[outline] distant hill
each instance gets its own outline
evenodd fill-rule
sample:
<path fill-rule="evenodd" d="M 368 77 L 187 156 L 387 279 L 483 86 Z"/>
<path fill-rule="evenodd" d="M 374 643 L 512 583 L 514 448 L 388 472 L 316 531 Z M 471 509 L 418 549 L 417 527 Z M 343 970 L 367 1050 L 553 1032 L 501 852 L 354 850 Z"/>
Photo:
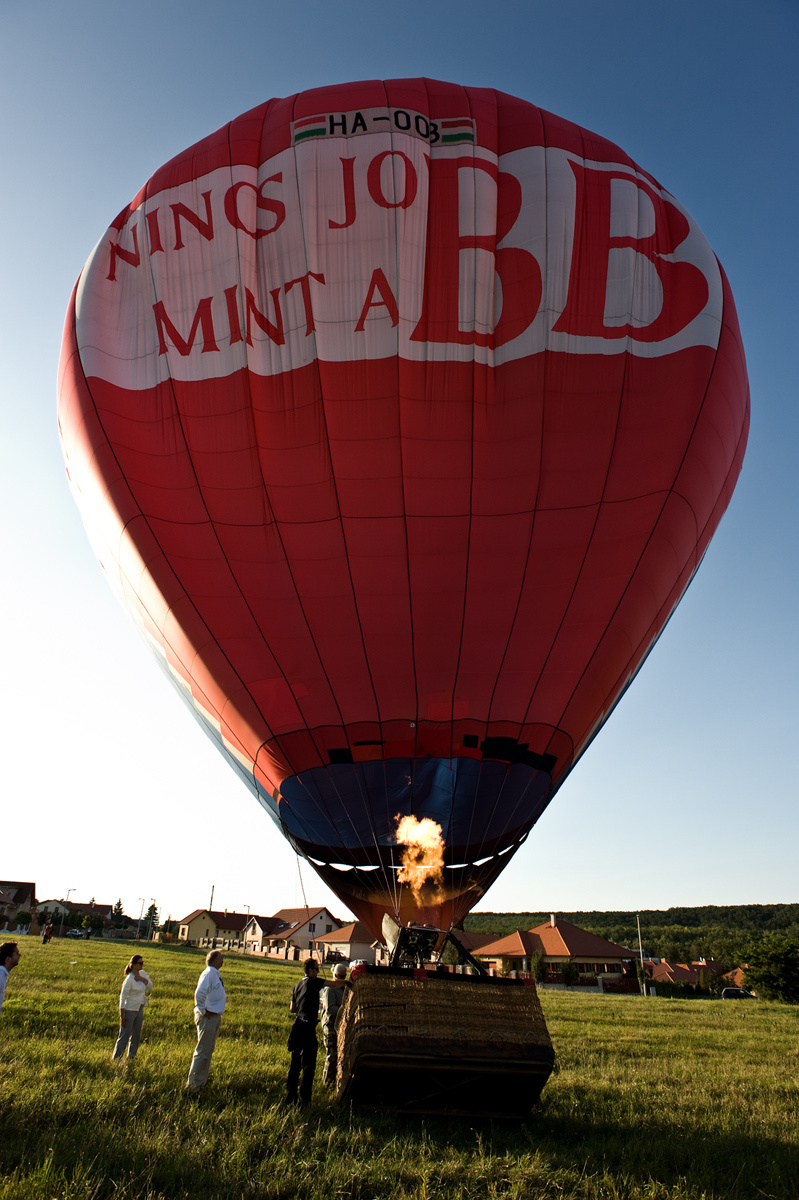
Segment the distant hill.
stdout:
<path fill-rule="evenodd" d="M 645 953 L 675 961 L 690 961 L 701 957 L 712 958 L 734 965 L 738 964 L 752 940 L 768 932 L 799 939 L 799 903 L 790 904 L 678 907 L 663 910 L 559 912 L 557 916 L 619 944 L 638 948 L 636 916 L 640 918 L 642 940 Z M 493 933 L 502 936 L 519 929 L 527 930 L 550 919 L 550 912 L 526 913 L 472 912 L 465 918 L 465 928 L 475 932 Z"/>

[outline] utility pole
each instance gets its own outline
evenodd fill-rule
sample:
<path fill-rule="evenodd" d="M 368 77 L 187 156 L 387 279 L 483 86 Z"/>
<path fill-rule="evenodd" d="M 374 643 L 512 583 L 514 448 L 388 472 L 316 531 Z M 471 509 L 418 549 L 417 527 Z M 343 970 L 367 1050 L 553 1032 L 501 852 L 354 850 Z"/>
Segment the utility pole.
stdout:
<path fill-rule="evenodd" d="M 64 924 L 66 914 L 66 910 L 62 914 L 62 918 L 59 936 L 63 936 Z M 66 900 L 63 902 L 66 908 L 68 906 L 70 893 L 74 890 L 76 890 L 75 888 L 71 888 L 67 890 Z"/>
<path fill-rule="evenodd" d="M 647 997 L 646 978 L 646 974 L 644 968 L 644 962 L 641 936 L 640 921 L 640 917 L 637 913 L 637 922 L 639 945 L 639 951 L 642 977 L 641 980 L 641 991 L 643 996 Z"/>
<path fill-rule="evenodd" d="M 140 898 L 141 902 L 140 916 L 138 920 L 137 927 L 137 941 L 140 937 L 140 931 L 141 923 L 143 915 L 143 909 L 146 898 Z"/>
<path fill-rule="evenodd" d="M 213 901 L 214 895 L 215 885 L 212 885 L 211 892 L 211 896 L 209 904 L 209 914 L 213 909 Z"/>
<path fill-rule="evenodd" d="M 150 919 L 148 923 L 148 927 L 147 940 L 149 941 L 151 937 L 152 930 L 154 917 L 155 913 L 154 909 L 155 903 L 155 898 L 151 896 L 151 912 Z"/>

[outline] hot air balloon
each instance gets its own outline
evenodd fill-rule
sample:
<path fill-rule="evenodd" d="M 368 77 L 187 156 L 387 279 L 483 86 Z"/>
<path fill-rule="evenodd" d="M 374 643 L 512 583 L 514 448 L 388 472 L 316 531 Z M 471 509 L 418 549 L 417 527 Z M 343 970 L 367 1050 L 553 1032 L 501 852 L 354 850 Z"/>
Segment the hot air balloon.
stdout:
<path fill-rule="evenodd" d="M 633 679 L 695 573 L 736 485 L 748 431 L 748 384 L 736 312 L 725 275 L 695 222 L 674 197 L 612 142 L 499 91 L 411 78 L 329 87 L 269 101 L 201 141 L 158 170 L 99 240 L 76 285 L 67 316 L 59 378 L 59 424 L 70 484 L 103 567 L 172 684 L 293 846 L 357 916 L 378 933 L 384 913 L 446 927 L 461 920 L 507 864 Z M 400 861 L 399 820 L 440 828 L 437 875 L 416 888 Z"/>

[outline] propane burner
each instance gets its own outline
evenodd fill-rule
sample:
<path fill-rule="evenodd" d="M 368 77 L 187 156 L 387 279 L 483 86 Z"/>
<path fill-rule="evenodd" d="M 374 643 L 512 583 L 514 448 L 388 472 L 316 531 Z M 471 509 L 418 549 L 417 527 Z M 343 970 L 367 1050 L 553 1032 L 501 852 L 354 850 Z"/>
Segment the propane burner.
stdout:
<path fill-rule="evenodd" d="M 401 926 L 389 915 L 385 913 L 381 929 L 390 953 L 389 966 L 394 967 L 409 967 L 424 968 L 429 962 L 440 963 L 445 948 L 449 945 L 453 947 L 458 957 L 459 964 L 470 966 L 478 975 L 486 976 L 487 972 L 484 966 L 476 960 L 451 930 L 443 930 L 431 925 L 410 922 L 405 926 Z"/>

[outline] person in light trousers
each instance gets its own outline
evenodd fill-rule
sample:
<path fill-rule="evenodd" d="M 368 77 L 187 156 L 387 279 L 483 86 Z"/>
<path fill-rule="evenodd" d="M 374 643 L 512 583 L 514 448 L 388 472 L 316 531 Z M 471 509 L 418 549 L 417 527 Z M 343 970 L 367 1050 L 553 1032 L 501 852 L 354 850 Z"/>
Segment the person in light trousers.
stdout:
<path fill-rule="evenodd" d="M 321 994 L 321 1021 L 325 1051 L 323 1082 L 327 1085 L 335 1085 L 337 1072 L 337 1023 L 342 1010 L 348 985 L 346 981 L 347 966 L 340 962 L 333 967 L 333 981 Z"/>
<path fill-rule="evenodd" d="M 207 1083 L 212 1058 L 221 1021 L 221 1017 L 226 1005 L 226 993 L 219 969 L 223 963 L 223 955 L 218 951 L 210 951 L 206 958 L 206 968 L 200 976 L 195 992 L 194 1018 L 197 1029 L 197 1045 L 193 1055 L 185 1090 L 198 1094 Z"/>
<path fill-rule="evenodd" d="M 141 955 L 134 955 L 125 968 L 125 976 L 119 997 L 120 1019 L 120 1028 L 111 1061 L 121 1061 L 126 1048 L 129 1060 L 134 1060 L 137 1054 L 142 1028 L 144 1008 L 149 1004 L 149 996 L 153 989 L 153 983 L 143 966 L 143 959 Z"/>

